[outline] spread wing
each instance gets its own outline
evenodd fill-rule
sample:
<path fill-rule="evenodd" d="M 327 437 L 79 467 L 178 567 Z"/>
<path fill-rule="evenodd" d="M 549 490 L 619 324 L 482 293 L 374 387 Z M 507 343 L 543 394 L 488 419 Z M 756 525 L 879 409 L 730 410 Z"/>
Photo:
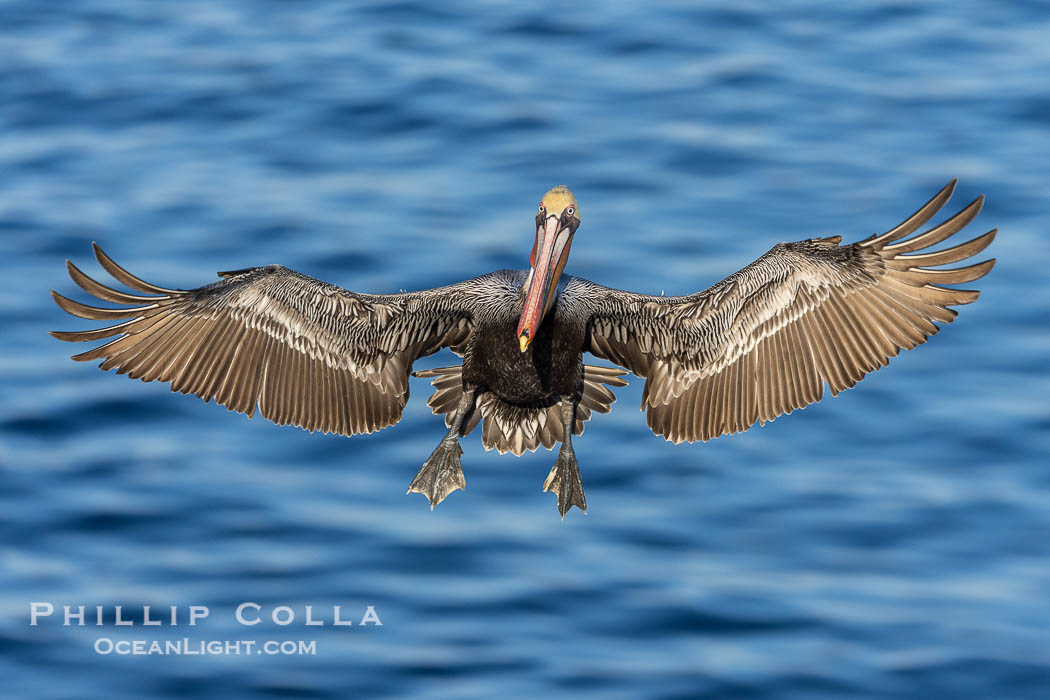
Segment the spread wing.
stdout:
<path fill-rule="evenodd" d="M 263 416 L 277 423 L 347 435 L 378 430 L 398 422 L 408 395 L 408 374 L 415 358 L 463 343 L 472 329 L 472 299 L 469 283 L 420 292 L 389 295 L 360 295 L 275 265 L 219 274 L 224 280 L 193 290 L 166 289 L 141 280 L 117 265 L 95 244 L 96 259 L 114 278 L 142 294 L 131 294 L 102 285 L 67 261 L 70 277 L 87 292 L 104 301 L 133 306 L 129 308 L 96 308 L 51 292 L 61 309 L 82 318 L 121 322 L 96 330 L 51 333 L 63 341 L 88 341 L 117 337 L 106 344 L 73 357 L 79 361 L 103 360 L 99 367 L 146 381 L 168 381 L 173 391 L 191 393 L 252 417 L 257 406 Z"/>
<path fill-rule="evenodd" d="M 975 256 L 993 241 L 995 230 L 953 247 L 935 252 L 926 251 L 962 230 L 980 212 L 982 196 L 953 217 L 919 235 L 903 240 L 926 223 L 949 199 L 956 185 L 954 180 L 913 215 L 888 232 L 842 247 L 840 236 L 779 244 L 752 264 L 705 291 L 684 297 L 643 296 L 593 285 L 586 293 L 595 300 L 588 349 L 647 378 L 643 401 L 649 427 L 672 442 L 704 440 L 741 431 L 821 399 L 825 383 L 833 394 L 855 385 L 866 374 L 884 365 L 902 349 L 911 349 L 939 330 L 933 322 L 950 323 L 957 313 L 947 307 L 975 301 L 980 293 L 941 286 L 969 282 L 986 275 L 995 259 L 952 269 L 931 269 Z"/>

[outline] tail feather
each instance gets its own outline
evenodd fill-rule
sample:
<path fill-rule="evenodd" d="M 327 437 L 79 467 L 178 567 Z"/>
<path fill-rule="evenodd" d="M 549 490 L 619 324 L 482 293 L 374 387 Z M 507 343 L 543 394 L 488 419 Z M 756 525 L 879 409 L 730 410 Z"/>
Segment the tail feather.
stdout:
<path fill-rule="evenodd" d="M 541 446 L 551 449 L 564 438 L 558 402 L 549 406 L 533 408 L 516 406 L 505 402 L 489 391 L 478 395 L 475 409 L 464 425 L 461 433 L 466 436 L 483 420 L 482 441 L 486 450 L 495 449 L 500 453 L 511 452 L 518 457 L 526 451 L 534 451 Z M 628 372 L 618 368 L 584 365 L 583 392 L 577 408 L 573 434 L 582 435 L 585 423 L 594 412 L 608 413 L 616 399 L 609 387 L 623 387 L 628 383 L 622 377 Z M 462 366 L 451 366 L 415 372 L 413 376 L 433 378 L 434 393 L 428 401 L 434 413 L 445 416 L 446 425 L 450 427 L 462 392 Z"/>

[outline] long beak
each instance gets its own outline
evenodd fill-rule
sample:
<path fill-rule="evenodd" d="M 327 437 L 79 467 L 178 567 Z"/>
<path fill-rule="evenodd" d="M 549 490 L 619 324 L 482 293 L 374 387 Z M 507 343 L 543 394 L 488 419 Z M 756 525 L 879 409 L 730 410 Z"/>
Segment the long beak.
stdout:
<path fill-rule="evenodd" d="M 569 227 L 562 227 L 558 217 L 550 214 L 537 231 L 537 249 L 534 256 L 532 273 L 529 278 L 527 292 L 517 331 L 521 353 L 525 351 L 535 336 L 540 323 L 554 301 L 556 287 L 567 258 L 572 231 Z"/>

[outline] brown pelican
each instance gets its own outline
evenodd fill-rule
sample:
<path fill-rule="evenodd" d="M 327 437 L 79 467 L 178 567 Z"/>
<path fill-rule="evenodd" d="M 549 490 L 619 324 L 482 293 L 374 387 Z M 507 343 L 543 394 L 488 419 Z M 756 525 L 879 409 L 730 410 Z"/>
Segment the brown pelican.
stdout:
<path fill-rule="evenodd" d="M 407 491 L 425 494 L 432 507 L 464 484 L 459 439 L 480 424 L 484 448 L 516 454 L 561 443 L 558 457 L 542 488 L 555 492 L 561 517 L 574 505 L 586 512 L 586 500 L 571 439 L 595 411 L 608 412 L 627 370 L 646 379 L 642 403 L 651 430 L 673 442 L 705 440 L 744 430 L 821 399 L 825 383 L 833 394 L 852 386 L 900 352 L 922 343 L 957 315 L 949 306 L 972 303 L 980 293 L 942 286 L 976 280 L 992 269 L 994 259 L 954 269 L 932 269 L 976 255 L 993 241 L 995 230 L 945 250 L 926 252 L 963 229 L 981 210 L 983 195 L 943 223 L 908 239 L 948 201 L 955 187 L 954 179 L 915 213 L 889 231 L 843 247 L 840 235 L 779 244 L 753 263 L 706 290 L 686 296 L 664 297 L 621 291 L 562 274 L 581 216 L 576 198 L 565 185 L 549 189 L 538 206 L 530 270 L 502 270 L 438 289 L 388 295 L 355 293 L 276 265 L 218 273 L 222 280 L 190 291 L 152 285 L 122 269 L 95 244 L 94 252 L 103 269 L 138 294 L 115 290 L 94 280 L 66 261 L 73 281 L 96 298 L 131 308 L 97 308 L 52 293 L 60 308 L 82 318 L 121 322 L 96 330 L 52 333 L 66 342 L 117 338 L 72 358 L 147 381 L 168 381 L 173 391 L 193 394 L 252 417 L 256 409 L 273 422 L 346 435 L 375 431 L 398 422 L 407 399 L 413 361 L 447 347 L 463 358 L 462 365 L 416 372 L 414 376 L 433 377 L 432 411 L 444 415 L 448 432 L 415 477 Z M 583 364 L 584 351 L 627 369 Z"/>

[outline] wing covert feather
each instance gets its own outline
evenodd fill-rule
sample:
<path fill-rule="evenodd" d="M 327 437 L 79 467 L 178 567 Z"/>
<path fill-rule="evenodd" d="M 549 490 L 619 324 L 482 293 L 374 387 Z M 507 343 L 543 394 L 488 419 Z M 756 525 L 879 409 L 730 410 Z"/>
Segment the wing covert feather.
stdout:
<path fill-rule="evenodd" d="M 995 259 L 953 269 L 929 268 L 962 261 L 983 251 L 995 238 L 995 229 L 964 243 L 931 253 L 925 250 L 959 233 L 979 213 L 984 197 L 979 197 L 953 217 L 910 239 L 950 198 L 956 182 L 952 181 L 914 214 L 889 232 L 844 246 L 839 236 L 779 244 L 752 264 L 702 292 L 684 297 L 647 296 L 602 287 L 578 278 L 579 293 L 593 300 L 588 350 L 647 378 L 642 404 L 652 431 L 674 442 L 704 440 L 744 430 L 819 400 L 826 384 L 833 394 L 852 387 L 869 372 L 886 365 L 900 350 L 914 348 L 939 330 L 933 322 L 950 323 L 957 313 L 946 307 L 972 303 L 980 292 L 940 286 L 969 282 L 988 274 Z"/>
<path fill-rule="evenodd" d="M 73 357 L 80 361 L 102 360 L 100 367 L 147 381 L 168 381 L 173 391 L 194 394 L 250 416 L 257 410 L 276 423 L 347 435 L 374 431 L 397 422 L 408 397 L 408 376 L 413 360 L 449 345 L 463 344 L 470 332 L 474 299 L 471 282 L 420 292 L 385 295 L 358 294 L 276 265 L 222 273 L 223 280 L 194 290 L 167 289 L 146 282 L 123 269 L 95 245 L 95 254 L 101 266 L 139 295 L 106 287 L 67 262 L 71 279 L 87 292 L 106 302 L 136 305 L 129 308 L 100 308 L 86 305 L 51 292 L 59 307 L 76 316 L 119 323 L 95 330 L 51 333 L 65 341 L 114 340 Z"/>

